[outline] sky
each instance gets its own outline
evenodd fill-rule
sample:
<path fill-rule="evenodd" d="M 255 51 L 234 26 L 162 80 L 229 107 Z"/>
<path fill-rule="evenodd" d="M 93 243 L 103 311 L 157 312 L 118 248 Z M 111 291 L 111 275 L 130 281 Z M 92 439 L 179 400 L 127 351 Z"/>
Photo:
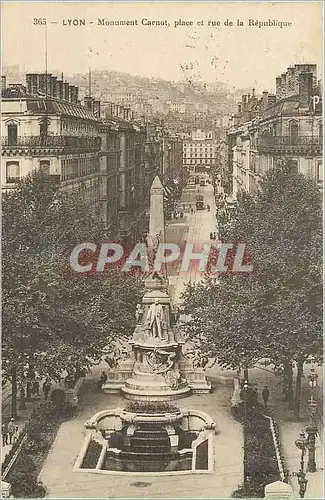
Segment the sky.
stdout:
<path fill-rule="evenodd" d="M 93 69 L 119 71 L 136 75 L 178 81 L 185 79 L 198 82 L 227 82 L 231 87 L 240 88 L 255 87 L 258 93 L 264 90 L 274 91 L 276 76 L 286 71 L 287 67 L 296 63 L 317 63 L 318 75 L 322 78 L 322 2 L 226 3 L 199 2 L 187 3 L 167 2 L 133 3 L 85 2 L 8 2 L 2 3 L 2 66 L 19 64 L 28 72 L 45 70 L 45 31 L 47 35 L 48 72 L 59 71 L 67 75 L 87 72 L 90 65 Z M 98 26 L 98 19 L 112 20 L 137 21 L 138 26 Z M 269 26 L 265 27 L 248 26 L 249 20 L 264 22 L 270 20 L 293 23 L 288 27 Z M 142 26 L 142 19 L 167 22 L 170 26 Z M 87 26 L 68 26 L 69 19 L 84 19 Z M 174 24 L 179 21 L 193 22 L 193 26 Z M 208 26 L 209 21 L 219 22 L 220 26 Z M 47 28 L 37 22 L 46 19 Z M 237 25 L 237 19 L 244 23 L 241 27 Z"/>

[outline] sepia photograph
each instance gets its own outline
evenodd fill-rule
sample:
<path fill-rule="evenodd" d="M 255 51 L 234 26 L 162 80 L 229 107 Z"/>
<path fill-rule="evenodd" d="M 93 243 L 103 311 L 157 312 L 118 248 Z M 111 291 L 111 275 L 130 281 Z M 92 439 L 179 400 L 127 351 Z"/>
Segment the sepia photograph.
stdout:
<path fill-rule="evenodd" d="M 192 499 L 263 498 L 324 499 L 323 421 L 323 40 L 324 5 L 322 1 L 201 2 L 197 1 L 2 1 L 1 6 L 1 68 L 2 326 L 1 498 L 135 498 Z"/>

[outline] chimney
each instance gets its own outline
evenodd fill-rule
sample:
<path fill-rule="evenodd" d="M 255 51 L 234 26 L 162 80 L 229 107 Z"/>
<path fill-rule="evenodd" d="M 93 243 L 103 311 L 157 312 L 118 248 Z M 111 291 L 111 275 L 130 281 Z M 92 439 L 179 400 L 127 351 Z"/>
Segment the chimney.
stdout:
<path fill-rule="evenodd" d="M 56 85 L 56 97 L 59 99 L 63 99 L 63 81 L 61 80 L 57 80 Z"/>
<path fill-rule="evenodd" d="M 281 98 L 281 77 L 276 77 L 276 96 L 279 101 Z"/>
<path fill-rule="evenodd" d="M 75 104 L 77 104 L 78 100 L 78 87 L 72 85 L 70 86 L 71 90 L 71 102 Z"/>
<path fill-rule="evenodd" d="M 94 115 L 98 118 L 100 118 L 101 113 L 100 112 L 100 107 L 101 109 L 100 102 L 99 100 L 94 100 L 93 103 L 93 111 Z"/>
<path fill-rule="evenodd" d="M 299 101 L 300 107 L 304 108 L 308 108 L 309 106 L 313 88 L 313 74 L 311 73 L 302 73 L 299 77 Z"/>
<path fill-rule="evenodd" d="M 51 95 L 51 82 L 52 76 L 53 75 L 44 73 L 39 75 L 39 83 L 37 91 L 39 91 L 49 96 Z"/>
<path fill-rule="evenodd" d="M 252 98 L 255 98 L 255 88 L 253 88 L 252 91 Z"/>
<path fill-rule="evenodd" d="M 69 84 L 66 82 L 64 82 L 63 85 L 63 99 L 67 101 L 69 100 Z"/>
<path fill-rule="evenodd" d="M 263 91 L 262 96 L 262 109 L 263 111 L 267 109 L 268 105 L 268 93 L 267 91 Z"/>
<path fill-rule="evenodd" d="M 73 100 L 73 87 L 74 86 L 70 85 L 68 87 L 68 98 L 69 102 L 71 102 L 72 104 Z"/>
<path fill-rule="evenodd" d="M 287 95 L 286 80 L 287 82 L 287 74 L 285 73 L 284 72 L 281 76 L 281 94 L 282 98 L 285 98 Z"/>
<path fill-rule="evenodd" d="M 86 106 L 88 110 L 92 112 L 93 112 L 93 98 L 91 97 L 88 96 L 84 97 L 84 102 L 85 108 Z"/>
<path fill-rule="evenodd" d="M 1 90 L 7 89 L 6 88 L 6 76 L 2 75 L 1 78 Z"/>

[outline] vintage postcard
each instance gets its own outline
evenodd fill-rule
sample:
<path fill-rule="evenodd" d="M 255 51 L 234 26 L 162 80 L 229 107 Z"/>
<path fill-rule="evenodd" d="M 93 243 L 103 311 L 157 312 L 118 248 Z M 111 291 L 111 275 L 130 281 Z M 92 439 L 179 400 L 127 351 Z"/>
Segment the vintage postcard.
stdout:
<path fill-rule="evenodd" d="M 2 496 L 12 498 L 323 498 L 323 81 L 323 1 L 311 2 L 137 2 L 3 1 L 1 10 L 2 46 L 1 89 L 2 292 Z"/>

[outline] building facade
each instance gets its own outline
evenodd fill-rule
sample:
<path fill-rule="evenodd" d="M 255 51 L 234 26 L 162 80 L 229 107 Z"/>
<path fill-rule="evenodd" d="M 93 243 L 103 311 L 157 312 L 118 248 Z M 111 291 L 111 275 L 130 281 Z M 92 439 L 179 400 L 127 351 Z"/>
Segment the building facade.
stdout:
<path fill-rule="evenodd" d="M 26 78 L 27 85 L 11 85 L 2 89 L 2 115 L 1 119 L 2 131 L 2 189 L 7 191 L 16 187 L 17 181 L 33 170 L 42 170 L 50 175 L 54 175 L 58 177 L 62 189 L 67 192 L 76 194 L 81 203 L 90 206 L 100 215 L 99 158 L 101 139 L 98 132 L 98 120 L 94 113 L 78 102 L 78 89 L 49 75 L 29 74 Z"/>
<path fill-rule="evenodd" d="M 212 170 L 215 168 L 218 156 L 219 143 L 215 137 L 213 131 L 206 131 L 199 129 L 192 131 L 190 138 L 183 138 L 183 168 L 190 173 L 204 172 Z"/>
<path fill-rule="evenodd" d="M 257 98 L 253 90 L 252 95 L 243 95 L 241 101 L 238 105 L 238 113 L 232 116 L 232 122 L 227 134 L 227 154 L 222 157 L 227 163 L 226 173 L 223 180 L 226 192 L 235 197 L 241 190 L 253 192 L 258 189 L 262 178 L 268 169 L 276 165 L 279 159 L 287 158 L 296 164 L 297 171 L 314 179 L 322 190 L 323 174 L 322 150 L 323 140 L 321 87 L 316 78 L 316 65 L 310 64 L 298 65 L 288 68 L 287 72 L 276 79 L 276 95 L 264 91 L 261 97 Z"/>

